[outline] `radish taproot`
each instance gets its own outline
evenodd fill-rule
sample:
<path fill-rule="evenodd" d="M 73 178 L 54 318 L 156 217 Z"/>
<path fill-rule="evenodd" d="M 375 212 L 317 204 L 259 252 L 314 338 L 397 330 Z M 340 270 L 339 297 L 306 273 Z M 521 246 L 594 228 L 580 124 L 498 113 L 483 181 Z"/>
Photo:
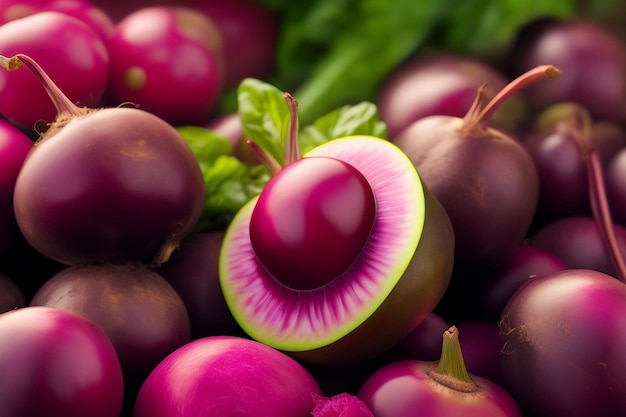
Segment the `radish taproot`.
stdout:
<path fill-rule="evenodd" d="M 24 65 L 34 73 L 45 88 L 58 110 L 58 117 L 41 136 L 27 157 L 17 178 L 14 195 L 14 207 L 17 223 L 28 242 L 47 257 L 68 265 L 94 262 L 144 260 L 158 264 L 167 260 L 182 238 L 192 231 L 202 211 L 205 192 L 203 177 L 198 162 L 189 146 L 171 125 L 151 113 L 132 107 L 122 107 L 98 109 L 78 107 L 71 102 L 33 59 L 22 53 L 9 58 L 3 57 L 1 62 L 5 68 L 14 70 Z"/>

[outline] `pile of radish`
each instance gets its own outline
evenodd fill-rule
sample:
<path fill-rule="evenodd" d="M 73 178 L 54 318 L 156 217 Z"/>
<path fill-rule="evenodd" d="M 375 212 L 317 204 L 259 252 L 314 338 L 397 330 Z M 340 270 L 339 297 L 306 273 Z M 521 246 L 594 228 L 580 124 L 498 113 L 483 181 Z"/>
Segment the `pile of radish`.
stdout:
<path fill-rule="evenodd" d="M 132 2 L 100 0 L 4 0 L 0 5 L 0 415 L 14 417 L 195 417 L 199 416 L 336 417 L 489 416 L 500 417 L 619 417 L 626 411 L 626 103 L 626 37 L 614 23 L 622 5 L 608 0 L 594 9 L 579 1 L 544 2 L 541 11 L 500 28 L 500 43 L 483 28 L 462 41 L 457 33 L 461 13 L 445 2 L 319 0 L 309 5 L 268 0 L 144 0 Z M 367 49 L 388 35 L 392 45 L 364 72 Z M 414 33 L 391 33 L 393 16 L 399 28 L 417 27 Z M 419 15 L 440 19 L 431 25 L 409 21 Z M 464 13 L 480 16 L 497 3 L 485 2 L 485 10 L 466 9 Z M 280 333 L 306 332 L 302 342 Z M 414 214 L 421 211 L 410 226 L 400 223 Z"/>

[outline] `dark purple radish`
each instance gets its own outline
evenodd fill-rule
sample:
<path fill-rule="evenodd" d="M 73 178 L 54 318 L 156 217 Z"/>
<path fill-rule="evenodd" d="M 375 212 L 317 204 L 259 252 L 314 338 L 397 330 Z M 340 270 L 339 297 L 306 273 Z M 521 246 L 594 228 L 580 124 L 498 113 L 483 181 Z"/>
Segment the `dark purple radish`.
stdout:
<path fill-rule="evenodd" d="M 224 87 L 229 88 L 236 87 L 246 76 L 261 79 L 268 77 L 274 67 L 275 51 L 278 39 L 279 23 L 277 17 L 262 5 L 252 0 L 231 0 L 227 1 L 213 0 L 188 0 L 185 4 L 206 14 L 217 26 L 221 35 L 223 56 L 225 69 L 224 78 Z"/>
<path fill-rule="evenodd" d="M 530 279 L 568 269 L 568 265 L 554 254 L 546 249 L 541 248 L 531 244 L 522 244 L 516 250 L 508 262 L 488 276 L 477 285 L 472 305 L 477 317 L 487 321 L 496 322 L 500 319 L 503 308 L 517 288 Z"/>
<path fill-rule="evenodd" d="M 379 369 L 368 378 L 359 391 L 358 396 L 377 417 L 416 417 L 420 416 L 439 417 L 459 416 L 470 417 L 521 417 L 521 413 L 514 400 L 501 386 L 485 378 L 469 373 L 465 365 L 459 341 L 459 330 L 454 326 L 445 332 L 440 359 L 436 361 L 403 360 L 387 365 Z"/>
<path fill-rule="evenodd" d="M 27 303 L 21 290 L 12 278 L 0 271 L 0 314 L 17 308 L 25 307 Z"/>
<path fill-rule="evenodd" d="M 230 415 L 249 417 L 262 415 L 269 416 L 308 417 L 315 406 L 317 398 L 323 396 L 320 388 L 309 372 L 294 359 L 266 345 L 244 338 L 229 336 L 212 336 L 195 340 L 179 348 L 159 363 L 145 381 L 138 394 L 133 417 L 222 417 Z"/>
<path fill-rule="evenodd" d="M 533 86 L 526 91 L 529 103 L 535 111 L 539 111 L 553 104 L 564 102 L 575 102 L 587 108 L 594 119 L 611 121 L 619 123 L 626 121 L 626 49 L 621 41 L 611 32 L 591 20 L 580 18 L 559 19 L 555 18 L 547 18 L 531 22 L 519 32 L 516 42 L 511 51 L 509 60 L 512 73 L 519 73 L 548 62 L 564 70 L 562 77 L 554 82 Z"/>
<path fill-rule="evenodd" d="M 94 109 L 77 107 L 65 96 L 33 59 L 21 54 L 10 59 L 4 58 L 1 63 L 13 69 L 24 65 L 35 74 L 58 109 L 57 119 L 42 135 L 27 157 L 17 178 L 14 195 L 15 217 L 23 235 L 33 247 L 49 258 L 68 265 L 94 262 L 144 260 L 157 264 L 166 261 L 181 239 L 192 231 L 202 212 L 205 192 L 203 177 L 197 159 L 187 143 L 171 125 L 151 113 L 132 107 Z"/>
<path fill-rule="evenodd" d="M 611 208 L 612 215 L 614 220 L 621 225 L 626 226 L 626 148 L 616 153 L 605 168 L 605 180 L 607 196 L 608 201 Z"/>
<path fill-rule="evenodd" d="M 33 141 L 23 132 L 6 120 L 0 119 L 0 260 L 2 260 L 13 243 L 16 239 L 18 229 L 13 210 L 13 195 L 15 184 L 18 174 L 27 155 L 33 146 Z"/>
<path fill-rule="evenodd" d="M 204 14 L 194 9 L 174 6 L 154 6 L 139 9 L 118 22 L 107 45 L 111 58 L 109 85 L 109 98 L 113 103 L 130 102 L 138 104 L 141 108 L 162 118 L 173 125 L 203 124 L 214 109 L 223 87 L 224 74 L 221 36 L 215 24 Z"/>
<path fill-rule="evenodd" d="M 8 22 L 0 26 L 0 55 L 9 57 L 18 54 L 24 54 L 30 56 L 46 69 L 48 74 L 67 96 L 72 103 L 76 103 L 80 106 L 99 106 L 109 79 L 109 54 L 103 39 L 85 23 L 72 16 L 59 12 L 50 11 L 38 13 Z M 14 72 L 0 71 L 0 111 L 8 120 L 32 130 L 38 120 L 54 121 L 57 110 L 46 94 L 37 77 L 28 71 L 20 71 Z"/>
<path fill-rule="evenodd" d="M 169 260 L 156 270 L 161 275 L 169 282 L 178 293 L 186 306 L 190 322 L 192 339 L 208 336 L 221 335 L 243 335 L 243 332 L 233 317 L 225 302 L 220 286 L 219 277 L 219 255 L 224 235 L 224 231 L 212 231 L 210 232 L 198 232 L 186 238 L 182 241 L 178 250 L 174 252 Z"/>
<path fill-rule="evenodd" d="M 474 58 L 447 52 L 420 53 L 404 63 L 393 72 L 380 87 L 377 99 L 377 105 L 381 119 L 387 124 L 388 134 L 392 140 L 412 123 L 420 118 L 433 115 L 443 115 L 463 117 L 474 101 L 479 87 L 486 83 L 490 86 L 486 98 L 492 98 L 495 93 L 505 87 L 508 81 L 505 75 L 494 67 Z M 509 130 L 514 130 L 524 117 L 524 99 L 518 95 L 514 95 L 493 114 L 492 125 Z"/>
<path fill-rule="evenodd" d="M 587 269 L 595 270 L 616 277 L 618 273 L 615 269 L 603 240 L 602 234 L 597 222 L 592 216 L 570 216 L 553 220 L 543 226 L 534 233 L 530 241 L 533 246 L 546 250 L 564 262 L 568 268 Z M 626 228 L 618 223 L 613 224 L 616 240 L 622 256 L 626 256 Z"/>
<path fill-rule="evenodd" d="M 530 280 L 516 291 L 504 310 L 500 325 L 505 344 L 501 358 L 507 388 L 526 416 L 538 417 L 557 416 L 580 417 L 615 417 L 622 416 L 626 407 L 626 358 L 623 353 L 626 348 L 626 328 L 623 321 L 626 316 L 626 285 L 613 277 L 594 270 L 570 269 Z"/>
<path fill-rule="evenodd" d="M 432 312 L 410 333 L 397 343 L 389 350 L 382 355 L 381 359 L 385 362 L 391 362 L 408 359 L 430 361 L 436 360 L 441 356 L 442 342 L 442 333 L 450 327 L 449 323 L 437 313 Z"/>
<path fill-rule="evenodd" d="M 32 15 L 39 12 L 48 11 L 54 11 L 63 13 L 76 18 L 85 23 L 105 40 L 111 35 L 114 27 L 114 22 L 103 9 L 88 0 L 4 0 L 0 6 L 0 25 L 16 19 Z"/>
<path fill-rule="evenodd" d="M 290 131 L 284 166 L 269 163 L 276 171 L 261 194 L 242 207 L 227 229 L 220 257 L 220 282 L 226 301 L 235 318 L 249 336 L 310 364 L 325 366 L 347 366 L 369 360 L 379 355 L 413 330 L 434 308 L 447 288 L 452 270 L 454 238 L 449 218 L 443 208 L 422 183 L 412 163 L 400 149 L 388 141 L 371 136 L 352 136 L 334 139 L 300 156 L 297 139 L 297 102 L 287 94 L 291 118 Z"/>
<path fill-rule="evenodd" d="M 455 266 L 462 270 L 477 268 L 493 268 L 507 260 L 525 237 L 535 215 L 539 192 L 539 179 L 535 165 L 528 152 L 519 141 L 501 131 L 489 126 L 490 117 L 503 101 L 523 87 L 536 81 L 557 76 L 561 71 L 551 66 L 540 66 L 520 76 L 503 89 L 488 104 L 484 105 L 484 88 L 480 88 L 473 106 L 468 111 L 465 117 L 438 115 L 428 116 L 414 122 L 393 140 L 411 159 L 424 183 L 443 206 L 450 217 L 455 235 Z"/>
<path fill-rule="evenodd" d="M 0 370 L 0 408 L 3 416 L 74 417 L 119 417 L 123 399 L 123 377 L 115 349 L 105 333 L 97 324 L 75 313 L 49 307 L 24 307 L 0 314 Z"/>

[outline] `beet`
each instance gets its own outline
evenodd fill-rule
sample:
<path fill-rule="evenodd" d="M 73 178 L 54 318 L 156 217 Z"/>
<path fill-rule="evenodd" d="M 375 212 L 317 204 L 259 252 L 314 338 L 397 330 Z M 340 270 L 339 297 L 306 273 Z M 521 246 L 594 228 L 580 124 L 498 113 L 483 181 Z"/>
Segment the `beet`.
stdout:
<path fill-rule="evenodd" d="M 10 70 L 26 65 L 38 77 L 58 109 L 58 118 L 42 135 L 26 159 L 17 178 L 14 195 L 15 217 L 23 235 L 33 247 L 48 257 L 67 265 L 94 262 L 122 262 L 130 260 L 144 260 L 158 264 L 167 260 L 182 238 L 191 233 L 202 212 L 205 192 L 203 176 L 198 161 L 187 143 L 171 125 L 151 113 L 132 107 L 94 109 L 77 107 L 64 95 L 35 61 L 23 54 L 10 59 L 4 58 L 1 62 Z"/>

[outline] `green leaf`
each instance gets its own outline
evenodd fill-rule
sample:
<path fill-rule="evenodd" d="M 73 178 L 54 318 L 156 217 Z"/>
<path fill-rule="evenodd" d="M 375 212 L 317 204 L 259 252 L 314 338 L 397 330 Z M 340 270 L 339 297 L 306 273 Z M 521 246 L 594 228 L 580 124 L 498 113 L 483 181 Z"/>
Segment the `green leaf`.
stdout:
<path fill-rule="evenodd" d="M 227 138 L 211 130 L 197 126 L 180 126 L 176 128 L 178 132 L 188 144 L 198 161 L 203 172 L 220 156 L 230 154 L 233 148 Z"/>
<path fill-rule="evenodd" d="M 264 149 L 278 162 L 282 165 L 284 161 L 285 137 L 290 119 L 289 109 L 285 99 L 284 92 L 270 84 L 253 78 L 246 78 L 240 84 L 238 90 L 238 111 L 246 137 L 260 145 Z"/>
<path fill-rule="evenodd" d="M 343 106 L 319 118 L 312 124 L 302 129 L 299 136 L 299 145 L 302 153 L 306 153 L 313 148 L 331 140 L 352 135 L 369 135 L 387 139 L 387 129 L 385 123 L 379 120 L 377 107 L 373 104 L 369 102 L 362 102 L 356 105 L 349 105 Z"/>

